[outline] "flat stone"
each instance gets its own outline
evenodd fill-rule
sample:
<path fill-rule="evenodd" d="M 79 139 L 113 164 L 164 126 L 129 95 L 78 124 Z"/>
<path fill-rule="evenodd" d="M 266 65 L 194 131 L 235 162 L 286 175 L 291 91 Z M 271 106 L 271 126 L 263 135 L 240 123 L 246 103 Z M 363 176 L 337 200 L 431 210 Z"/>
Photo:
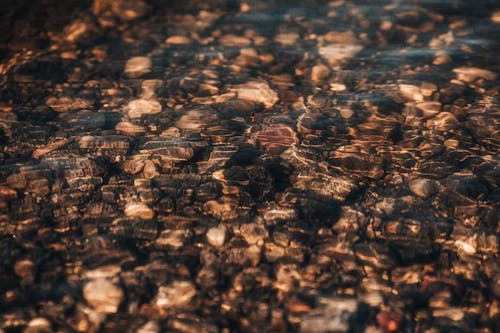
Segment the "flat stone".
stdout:
<path fill-rule="evenodd" d="M 247 46 L 251 44 L 251 40 L 247 38 L 242 36 L 238 36 L 231 34 L 227 34 L 229 35 L 225 35 L 218 40 L 221 45 L 226 46 L 233 47 L 240 46 Z"/>
<path fill-rule="evenodd" d="M 99 312 L 104 313 L 116 313 L 124 297 L 123 291 L 117 286 L 109 280 L 102 278 L 92 280 L 85 285 L 83 289 L 83 296 L 89 305 Z"/>
<path fill-rule="evenodd" d="M 131 203 L 127 204 L 124 211 L 126 216 L 133 217 L 144 219 L 150 219 L 154 218 L 154 211 L 146 205 L 142 203 Z"/>
<path fill-rule="evenodd" d="M 134 57 L 129 59 L 126 63 L 124 72 L 127 77 L 131 78 L 138 78 L 145 74 L 151 72 L 152 64 L 152 60 L 148 57 L 140 56 L 138 57 Z"/>
<path fill-rule="evenodd" d="M 118 123 L 115 127 L 116 130 L 124 133 L 130 135 L 136 135 L 141 134 L 146 132 L 146 128 L 143 126 L 127 121 L 123 121 Z"/>
<path fill-rule="evenodd" d="M 453 72 L 457 74 L 457 78 L 462 81 L 470 83 L 477 79 L 494 80 L 497 78 L 497 74 L 491 71 L 474 67 L 462 67 L 453 69 Z"/>
<path fill-rule="evenodd" d="M 31 319 L 23 331 L 23 333 L 49 333 L 53 332 L 51 323 L 48 319 L 41 317 Z"/>
<path fill-rule="evenodd" d="M 231 90 L 237 94 L 238 98 L 249 101 L 263 104 L 267 108 L 271 108 L 279 101 L 278 94 L 271 88 L 267 82 L 263 81 L 249 81 L 249 82 L 233 87 Z"/>
<path fill-rule="evenodd" d="M 318 49 L 318 53 L 332 66 L 337 66 L 341 63 L 353 57 L 363 49 L 362 45 L 350 44 L 329 44 Z"/>
<path fill-rule="evenodd" d="M 185 45 L 193 43 L 191 42 L 193 41 L 189 38 L 184 36 L 174 35 L 176 36 L 171 36 L 167 38 L 165 42 L 168 44 L 175 45 Z"/>
<path fill-rule="evenodd" d="M 162 112 L 162 106 L 158 101 L 154 100 L 140 99 L 129 102 L 125 109 L 126 109 L 129 117 L 133 119 L 138 118 L 144 115 L 155 114 Z"/>
<path fill-rule="evenodd" d="M 286 46 L 290 46 L 296 43 L 297 41 L 300 37 L 300 35 L 296 33 L 280 33 L 275 36 L 274 40 L 279 43 Z"/>

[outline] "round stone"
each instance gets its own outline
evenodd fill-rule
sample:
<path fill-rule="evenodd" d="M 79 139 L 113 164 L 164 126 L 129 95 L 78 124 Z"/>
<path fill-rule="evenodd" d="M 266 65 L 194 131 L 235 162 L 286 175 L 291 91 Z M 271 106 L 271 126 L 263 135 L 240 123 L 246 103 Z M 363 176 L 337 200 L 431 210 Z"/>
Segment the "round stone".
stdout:
<path fill-rule="evenodd" d="M 213 227 L 208 230 L 207 235 L 206 233 L 208 243 L 214 246 L 218 247 L 223 245 L 225 241 L 226 233 L 226 232 L 225 228 L 219 227 Z"/>

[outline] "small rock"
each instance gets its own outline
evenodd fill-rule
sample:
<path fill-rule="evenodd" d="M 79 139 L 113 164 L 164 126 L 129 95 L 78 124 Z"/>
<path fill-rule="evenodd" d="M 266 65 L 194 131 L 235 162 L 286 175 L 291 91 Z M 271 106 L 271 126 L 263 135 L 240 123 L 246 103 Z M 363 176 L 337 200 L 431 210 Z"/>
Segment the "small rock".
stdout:
<path fill-rule="evenodd" d="M 141 134 L 146 132 L 146 128 L 144 126 L 138 125 L 128 121 L 123 121 L 118 123 L 115 127 L 116 130 L 124 133 L 130 135 L 136 135 Z"/>
<path fill-rule="evenodd" d="M 263 242 L 263 240 L 269 236 L 268 232 L 264 226 L 259 224 L 253 223 L 249 223 L 251 224 L 245 224 L 240 227 L 240 232 L 244 239 L 250 244 L 259 244 Z"/>
<path fill-rule="evenodd" d="M 279 43 L 286 46 L 290 46 L 294 44 L 300 37 L 300 35 L 296 33 L 280 33 L 275 36 L 274 40 Z"/>
<path fill-rule="evenodd" d="M 136 332 L 137 333 L 159 333 L 160 331 L 160 326 L 157 320 L 151 320 L 139 328 Z"/>
<path fill-rule="evenodd" d="M 320 299 L 320 306 L 306 314 L 302 319 L 300 326 L 300 331 L 313 333 L 318 332 L 346 332 L 350 331 L 352 319 L 357 311 L 358 303 L 355 299 L 342 298 L 336 297 L 331 298 L 324 298 Z"/>
<path fill-rule="evenodd" d="M 316 65 L 312 68 L 311 75 L 311 80 L 316 81 L 321 81 L 327 79 L 330 74 L 330 72 L 329 68 L 324 65 L 320 64 L 321 65 Z"/>
<path fill-rule="evenodd" d="M 158 248 L 164 249 L 165 248 L 169 248 L 178 249 L 184 246 L 185 242 L 190 238 L 192 234 L 190 230 L 186 229 L 172 230 L 166 229 L 161 232 L 160 236 L 156 239 L 155 244 Z"/>
<path fill-rule="evenodd" d="M 411 192 L 420 197 L 426 198 L 436 193 L 438 189 L 435 183 L 429 180 L 425 179 L 414 179 L 409 182 L 409 187 L 411 191 Z"/>
<path fill-rule="evenodd" d="M 155 299 L 155 305 L 162 309 L 178 308 L 188 306 L 193 298 L 197 293 L 195 286 L 191 282 L 187 281 L 175 281 L 168 286 L 163 286 L 159 287 L 158 293 Z"/>
<path fill-rule="evenodd" d="M 498 77 L 497 76 L 494 72 L 487 70 L 474 67 L 459 67 L 461 68 L 456 68 L 452 70 L 457 74 L 458 81 L 459 80 L 469 83 L 474 81 L 479 78 L 487 80 L 494 80 Z"/>
<path fill-rule="evenodd" d="M 351 44 L 330 44 L 326 46 L 320 47 L 318 51 L 321 56 L 332 66 L 338 66 L 342 62 L 353 57 L 363 49 L 363 47 L 359 45 Z"/>
<path fill-rule="evenodd" d="M 221 227 L 213 227 L 208 230 L 206 235 L 208 243 L 214 246 L 219 247 L 223 245 L 225 241 L 226 233 L 226 232 L 225 228 Z"/>
<path fill-rule="evenodd" d="M 491 18 L 492 22 L 498 24 L 500 23 L 500 10 L 496 10 L 496 11 L 492 13 Z"/>
<path fill-rule="evenodd" d="M 29 323 L 28 323 L 26 328 L 23 331 L 23 333 L 49 333 L 53 332 L 50 321 L 45 318 L 41 317 L 40 317 L 32 319 Z"/>
<path fill-rule="evenodd" d="M 185 45 L 193 43 L 191 42 L 193 41 L 189 38 L 184 36 L 175 35 L 177 36 L 171 36 L 167 38 L 165 42 L 168 44 L 175 45 Z"/>
<path fill-rule="evenodd" d="M 18 261 L 17 261 L 14 266 L 14 271 L 17 276 L 23 279 L 26 278 L 33 278 L 35 271 L 35 265 L 32 260 L 26 259 L 22 259 Z"/>
<path fill-rule="evenodd" d="M 140 99 L 130 101 L 126 107 L 126 109 L 130 118 L 139 118 L 144 115 L 161 113 L 162 107 L 158 101 L 154 100 Z"/>
<path fill-rule="evenodd" d="M 250 45 L 251 41 L 247 38 L 246 37 L 238 36 L 231 34 L 227 34 L 229 35 L 224 35 L 223 37 L 219 38 L 219 43 L 224 46 L 234 47 L 239 46 L 246 46 Z"/>
<path fill-rule="evenodd" d="M 154 211 L 146 205 L 142 203 L 131 203 L 127 204 L 124 211 L 127 216 L 131 217 L 135 217 L 143 219 L 150 219 L 154 218 Z"/>
<path fill-rule="evenodd" d="M 130 78 L 138 78 L 143 75 L 151 72 L 152 62 L 149 57 L 140 56 L 138 57 L 134 57 L 129 59 L 126 63 L 124 73 Z"/>
<path fill-rule="evenodd" d="M 142 92 L 141 93 L 141 98 L 144 99 L 152 99 L 156 98 L 156 90 L 160 87 L 162 86 L 163 82 L 162 80 L 152 79 L 150 80 L 144 80 L 141 85 Z"/>
<path fill-rule="evenodd" d="M 90 281 L 86 284 L 83 289 L 83 295 L 88 304 L 89 304 L 95 309 L 99 312 L 106 313 L 116 313 L 123 299 L 124 295 L 123 291 L 117 286 L 111 282 L 106 279 L 101 278 Z"/>
<path fill-rule="evenodd" d="M 279 100 L 278 95 L 274 90 L 272 90 L 267 82 L 259 81 L 249 81 L 249 82 L 239 85 L 231 89 L 231 90 L 237 94 L 238 98 L 249 101 L 263 104 L 266 108 L 270 108 L 274 106 Z"/>

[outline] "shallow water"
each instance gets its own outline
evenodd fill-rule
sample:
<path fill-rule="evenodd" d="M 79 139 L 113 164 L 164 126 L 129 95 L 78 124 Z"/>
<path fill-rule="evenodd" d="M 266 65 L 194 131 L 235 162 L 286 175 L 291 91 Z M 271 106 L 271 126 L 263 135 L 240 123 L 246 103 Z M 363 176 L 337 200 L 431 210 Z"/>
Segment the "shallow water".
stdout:
<path fill-rule="evenodd" d="M 359 332 L 496 332 L 500 321 L 499 200 L 499 61 L 500 7 L 494 0 L 475 4 L 469 1 L 223 1 L 197 2 L 96 0 L 64 3 L 55 1 L 7 2 L 1 13 L 0 43 L 0 331 L 49 332 L 53 331 L 218 332 L 246 331 Z"/>

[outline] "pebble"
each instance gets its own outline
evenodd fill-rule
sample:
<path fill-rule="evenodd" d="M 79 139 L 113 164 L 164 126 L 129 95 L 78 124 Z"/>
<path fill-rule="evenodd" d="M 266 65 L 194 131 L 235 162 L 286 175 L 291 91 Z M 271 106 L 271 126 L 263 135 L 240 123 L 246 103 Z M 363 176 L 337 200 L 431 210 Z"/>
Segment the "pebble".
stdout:
<path fill-rule="evenodd" d="M 126 63 L 124 72 L 127 77 L 132 78 L 138 78 L 145 74 L 151 72 L 152 62 L 150 58 L 143 56 L 135 57 L 129 59 Z"/>
<path fill-rule="evenodd" d="M 311 80 L 316 81 L 320 81 L 324 80 L 328 78 L 330 74 L 330 71 L 328 67 L 324 65 L 320 64 L 321 65 L 316 65 L 312 68 L 311 73 Z"/>
<path fill-rule="evenodd" d="M 155 244 L 158 248 L 164 249 L 165 248 L 169 248 L 178 249 L 184 246 L 184 245 L 192 236 L 192 232 L 188 229 L 179 229 L 175 230 L 167 229 L 162 231 L 158 238 L 156 239 Z"/>
<path fill-rule="evenodd" d="M 226 235 L 226 229 L 223 227 L 213 227 L 208 230 L 206 235 L 208 243 L 212 245 L 213 246 L 219 247 L 223 245 L 225 241 Z"/>
<path fill-rule="evenodd" d="M 274 39 L 277 42 L 285 46 L 291 46 L 295 44 L 300 37 L 300 35 L 296 33 L 283 33 L 276 35 Z"/>
<path fill-rule="evenodd" d="M 159 323 L 155 320 L 150 320 L 152 321 L 149 321 L 138 329 L 136 332 L 137 333 L 159 333 L 161 330 Z"/>
<path fill-rule="evenodd" d="M 498 24 L 500 23 L 500 10 L 497 10 L 492 13 L 491 17 L 490 17 L 492 22 Z"/>
<path fill-rule="evenodd" d="M 53 332 L 51 323 L 48 319 L 41 317 L 36 317 L 38 318 L 34 318 L 28 322 L 27 326 L 23 331 L 23 333 L 49 333 Z"/>
<path fill-rule="evenodd" d="M 126 216 L 133 217 L 144 219 L 153 219 L 155 214 L 153 210 L 146 205 L 142 203 L 128 203 L 125 208 L 124 211 Z"/>
<path fill-rule="evenodd" d="M 185 307 L 190 305 L 192 299 L 196 296 L 197 292 L 195 287 L 192 282 L 186 281 L 175 281 L 167 286 L 160 286 L 154 302 L 155 302 L 156 307 L 167 310 L 172 309 Z"/>
<path fill-rule="evenodd" d="M 104 313 L 116 313 L 124 297 L 124 293 L 118 286 L 106 279 L 100 278 L 87 282 L 83 289 L 83 296 L 89 305 L 99 312 Z"/>
<path fill-rule="evenodd" d="M 491 71 L 474 67 L 462 67 L 453 69 L 453 72 L 457 74 L 457 79 L 469 83 L 473 82 L 477 79 L 494 80 L 497 78 L 497 74 Z"/>
<path fill-rule="evenodd" d="M 137 135 L 142 134 L 146 132 L 146 128 L 144 126 L 138 125 L 132 122 L 128 121 L 120 121 L 115 127 L 116 130 L 128 135 Z"/>
<path fill-rule="evenodd" d="M 332 66 L 335 67 L 339 65 L 346 60 L 350 59 L 360 52 L 363 48 L 362 46 L 353 44 L 329 44 L 318 49 L 318 53 Z"/>
<path fill-rule="evenodd" d="M 158 101 L 154 100 L 140 99 L 130 101 L 126 107 L 126 110 L 130 118 L 134 119 L 142 117 L 144 115 L 156 114 L 162 112 L 162 106 Z"/>
<path fill-rule="evenodd" d="M 23 259 L 18 261 L 17 261 L 14 266 L 14 271 L 18 277 L 23 278 L 21 279 L 29 278 L 33 278 L 35 273 L 35 265 L 33 261 L 28 259 Z"/>
<path fill-rule="evenodd" d="M 176 36 L 171 36 L 167 38 L 165 42 L 168 44 L 175 45 L 187 45 L 192 43 L 192 40 L 189 38 L 184 36 L 174 35 Z"/>
<path fill-rule="evenodd" d="M 306 314 L 302 319 L 300 326 L 300 331 L 303 332 L 313 333 L 328 332 L 348 332 L 350 328 L 350 320 L 356 312 L 358 307 L 358 302 L 354 299 L 335 297 L 325 298 L 320 299 L 320 306 Z"/>
<path fill-rule="evenodd" d="M 239 230 L 244 239 L 246 240 L 248 244 L 259 244 L 263 243 L 263 240 L 269 236 L 269 234 L 265 227 L 262 225 L 254 223 L 249 223 L 251 224 L 243 224 L 240 228 Z"/>
<path fill-rule="evenodd" d="M 247 37 L 238 36 L 231 34 L 227 34 L 220 38 L 219 39 L 218 41 L 221 45 L 231 47 L 238 47 L 247 46 L 251 44 L 251 43 L 250 39 L 246 38 Z"/>
<path fill-rule="evenodd" d="M 263 81 L 249 81 L 249 82 L 233 87 L 231 90 L 237 94 L 238 98 L 249 101 L 263 104 L 265 108 L 271 108 L 279 101 L 278 94 L 271 88 L 267 82 Z"/>

